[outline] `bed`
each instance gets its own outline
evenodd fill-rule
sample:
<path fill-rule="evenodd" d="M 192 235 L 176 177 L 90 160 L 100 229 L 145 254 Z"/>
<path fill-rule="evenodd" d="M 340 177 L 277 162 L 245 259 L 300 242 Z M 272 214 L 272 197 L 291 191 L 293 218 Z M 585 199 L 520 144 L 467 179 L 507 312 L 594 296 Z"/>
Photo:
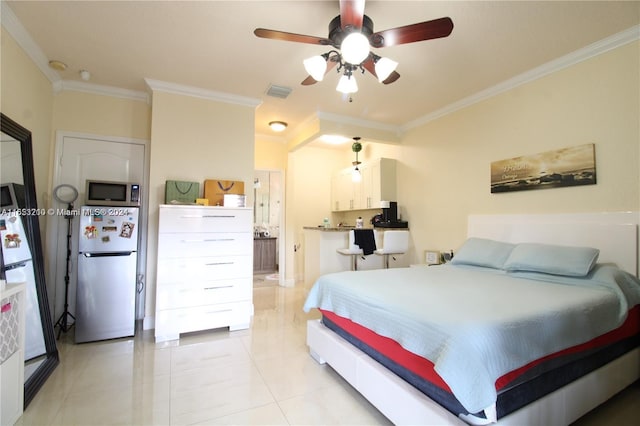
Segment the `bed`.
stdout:
<path fill-rule="evenodd" d="M 307 341 L 312 355 L 319 363 L 327 362 L 395 424 L 569 424 L 640 377 L 640 286 L 638 282 L 638 213 L 611 213 L 607 214 L 469 216 L 467 242 L 461 247 L 452 265 L 329 274 L 319 278 L 307 297 L 305 309 L 319 308 L 323 314 L 323 321 L 309 321 Z"/>

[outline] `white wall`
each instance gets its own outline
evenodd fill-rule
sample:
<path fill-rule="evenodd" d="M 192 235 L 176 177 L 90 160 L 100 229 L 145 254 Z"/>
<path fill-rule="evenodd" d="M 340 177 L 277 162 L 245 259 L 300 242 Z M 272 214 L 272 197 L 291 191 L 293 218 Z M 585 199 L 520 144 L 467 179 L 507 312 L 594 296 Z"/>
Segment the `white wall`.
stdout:
<path fill-rule="evenodd" d="M 405 206 L 418 256 L 426 249 L 455 250 L 465 240 L 467 215 L 482 213 L 538 213 L 624 211 L 638 211 L 640 207 L 640 115 L 639 42 L 634 42 L 534 81 L 426 124 L 409 132 L 403 140 L 398 171 L 399 197 Z M 490 163 L 494 161 L 589 143 L 595 144 L 597 175 L 597 185 L 490 194 Z"/>
<path fill-rule="evenodd" d="M 149 319 L 155 316 L 155 291 L 157 252 L 158 206 L 164 202 L 165 180 L 191 181 L 200 183 L 200 197 L 203 193 L 205 179 L 214 179 L 243 181 L 247 198 L 247 206 L 253 206 L 253 185 L 255 143 L 254 138 L 255 106 L 249 105 L 225 103 L 217 100 L 171 93 L 154 89 L 152 107 L 150 175 L 149 180 L 149 217 L 147 255 L 147 282 L 145 317 L 145 328 L 153 327 Z"/>

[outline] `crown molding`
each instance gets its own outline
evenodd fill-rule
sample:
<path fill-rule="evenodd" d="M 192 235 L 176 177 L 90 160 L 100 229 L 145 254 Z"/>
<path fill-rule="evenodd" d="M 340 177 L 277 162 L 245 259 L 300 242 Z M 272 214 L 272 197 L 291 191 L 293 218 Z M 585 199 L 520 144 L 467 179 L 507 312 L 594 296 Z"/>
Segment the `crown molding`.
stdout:
<path fill-rule="evenodd" d="M 358 126 L 371 129 L 386 131 L 400 136 L 402 132 L 401 126 L 384 123 L 339 115 L 320 111 L 317 111 L 317 118 L 323 121 L 329 121 L 341 124 Z"/>
<path fill-rule="evenodd" d="M 535 68 L 480 92 L 446 106 L 422 117 L 407 123 L 401 127 L 403 132 L 410 130 L 469 106 L 480 102 L 502 93 L 589 59 L 609 51 L 640 39 L 640 24 L 580 49 Z"/>
<path fill-rule="evenodd" d="M 4 1 L 0 1 L 0 12 L 1 24 L 23 50 L 30 58 L 52 84 L 61 80 L 60 75 L 54 70 L 50 68 L 48 64 L 49 60 L 24 27 L 11 9 Z"/>
<path fill-rule="evenodd" d="M 209 90 L 196 87 L 166 82 L 145 78 L 145 81 L 147 85 L 152 92 L 157 91 L 211 100 L 238 105 L 256 107 L 263 102 L 259 99 L 247 97 L 226 93 Z"/>
<path fill-rule="evenodd" d="M 54 83 L 54 92 L 57 93 L 63 91 L 72 91 L 120 98 L 148 103 L 150 103 L 149 93 L 141 91 L 137 91 L 110 86 L 94 84 L 72 80 L 63 80 Z"/>

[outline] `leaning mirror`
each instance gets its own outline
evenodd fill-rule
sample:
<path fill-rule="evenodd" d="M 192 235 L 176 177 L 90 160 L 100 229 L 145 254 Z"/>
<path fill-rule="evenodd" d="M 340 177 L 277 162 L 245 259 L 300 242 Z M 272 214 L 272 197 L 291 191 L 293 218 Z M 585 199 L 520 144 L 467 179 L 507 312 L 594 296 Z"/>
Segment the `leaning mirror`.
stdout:
<path fill-rule="evenodd" d="M 27 406 L 59 362 L 59 358 L 49 306 L 44 273 L 44 263 L 37 205 L 31 135 L 32 133 L 0 112 L 0 186 L 1 194 L 0 221 L 3 267 L 7 282 L 27 282 L 25 321 L 25 386 L 24 405 Z"/>

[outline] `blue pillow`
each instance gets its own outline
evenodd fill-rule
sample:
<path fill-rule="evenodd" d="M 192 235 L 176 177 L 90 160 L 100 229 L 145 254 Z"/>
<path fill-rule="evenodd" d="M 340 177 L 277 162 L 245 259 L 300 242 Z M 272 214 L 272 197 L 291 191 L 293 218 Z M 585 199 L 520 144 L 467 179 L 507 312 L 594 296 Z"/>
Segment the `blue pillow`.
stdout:
<path fill-rule="evenodd" d="M 452 259 L 451 264 L 466 265 L 470 265 L 501 269 L 515 246 L 514 244 L 487 239 L 477 238 L 469 238 L 460 248 Z"/>
<path fill-rule="evenodd" d="M 513 250 L 504 265 L 504 269 L 508 271 L 524 271 L 537 272 L 549 274 L 579 277 L 583 277 L 587 275 L 596 264 L 599 254 L 599 250 L 594 248 L 551 245 L 534 243 L 523 243 L 517 245 Z"/>

